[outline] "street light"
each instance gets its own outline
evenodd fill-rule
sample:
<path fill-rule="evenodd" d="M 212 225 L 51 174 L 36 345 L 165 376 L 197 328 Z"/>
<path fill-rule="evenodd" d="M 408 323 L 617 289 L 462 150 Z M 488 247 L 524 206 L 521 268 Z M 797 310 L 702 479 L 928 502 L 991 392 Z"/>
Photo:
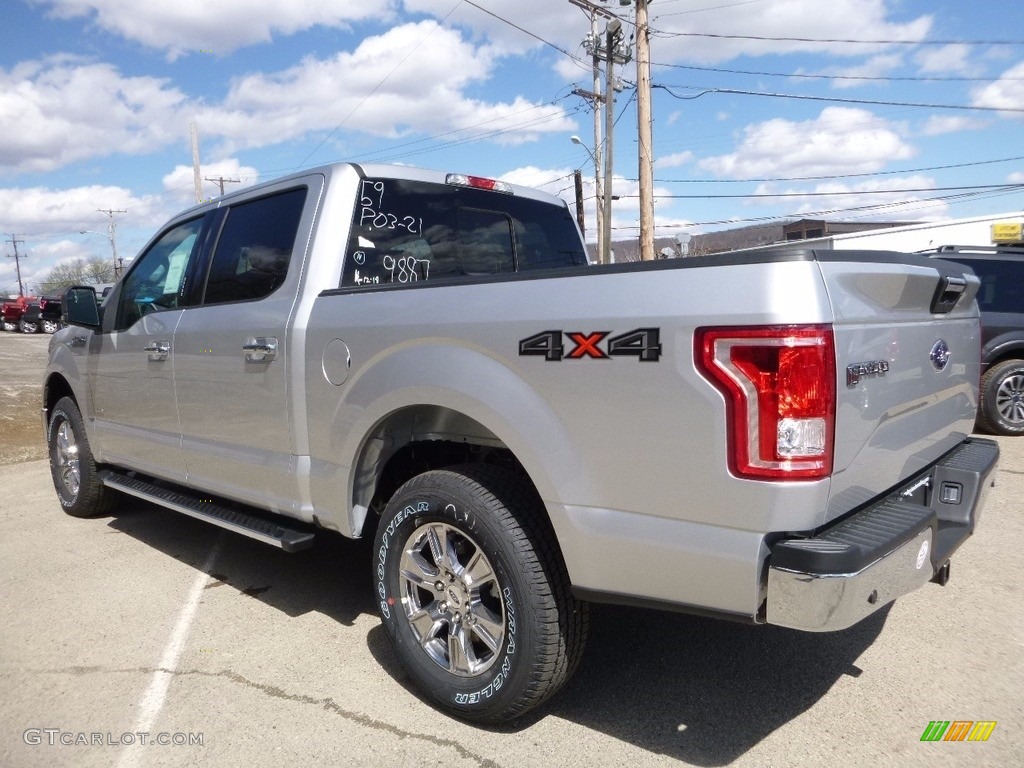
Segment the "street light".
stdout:
<path fill-rule="evenodd" d="M 604 219 L 604 203 L 601 179 L 601 158 L 592 151 L 584 141 L 577 135 L 573 135 L 569 138 L 573 143 L 584 148 L 587 152 L 594 164 L 595 176 L 595 216 L 597 236 L 597 246 L 598 262 L 601 258 L 604 233 L 603 223 Z"/>

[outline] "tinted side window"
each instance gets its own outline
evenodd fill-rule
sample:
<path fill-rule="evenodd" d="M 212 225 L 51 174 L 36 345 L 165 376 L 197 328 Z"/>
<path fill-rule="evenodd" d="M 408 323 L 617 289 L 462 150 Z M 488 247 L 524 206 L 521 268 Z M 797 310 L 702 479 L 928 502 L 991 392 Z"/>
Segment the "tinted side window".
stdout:
<path fill-rule="evenodd" d="M 960 262 L 972 268 L 981 282 L 977 297 L 980 309 L 987 312 L 1020 313 L 1024 312 L 1024 262 L 1004 260 L 971 259 Z"/>
<path fill-rule="evenodd" d="M 287 274 L 294 244 L 306 196 L 306 188 L 301 188 L 231 206 L 227 214 L 212 260 L 206 285 L 204 303 L 218 303 L 259 299 L 269 295 L 283 283 Z"/>
<path fill-rule="evenodd" d="M 512 195 L 462 187 L 406 180 L 364 179 L 360 185 L 361 198 L 355 210 L 341 286 L 421 282 L 506 273 L 525 269 L 562 267 L 587 264 L 587 259 L 571 215 L 566 208 Z"/>
<path fill-rule="evenodd" d="M 125 278 L 118 303 L 115 330 L 122 330 L 129 327 L 148 312 L 177 308 L 181 300 L 186 276 L 191 262 L 195 259 L 203 218 L 198 218 L 178 225 L 163 234 L 147 251 L 137 258 L 131 270 Z"/>

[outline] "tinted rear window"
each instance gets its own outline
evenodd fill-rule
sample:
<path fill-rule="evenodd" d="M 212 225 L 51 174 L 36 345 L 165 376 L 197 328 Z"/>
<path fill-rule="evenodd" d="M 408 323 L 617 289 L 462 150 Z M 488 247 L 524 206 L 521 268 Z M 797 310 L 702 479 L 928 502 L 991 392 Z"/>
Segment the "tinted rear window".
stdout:
<path fill-rule="evenodd" d="M 587 264 L 587 259 L 570 213 L 566 208 L 502 193 L 408 180 L 365 179 L 361 183 L 361 199 L 356 207 L 341 285 L 349 286 L 445 280 Z"/>

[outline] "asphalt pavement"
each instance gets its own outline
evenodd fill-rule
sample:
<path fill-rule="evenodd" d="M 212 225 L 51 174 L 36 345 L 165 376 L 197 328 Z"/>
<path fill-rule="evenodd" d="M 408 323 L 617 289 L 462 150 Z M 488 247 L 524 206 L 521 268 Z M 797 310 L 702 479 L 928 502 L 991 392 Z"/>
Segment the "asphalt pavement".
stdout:
<path fill-rule="evenodd" d="M 323 536 L 312 550 L 292 555 L 128 497 L 113 516 L 83 521 L 64 516 L 54 494 L 46 460 L 17 458 L 44 455 L 35 395 L 20 395 L 36 433 L 11 431 L 5 416 L 0 437 L 0 638 L 0 767 L 113 766 L 509 766 L 1015 766 L 1024 765 L 1024 439 L 1003 439 L 1000 470 L 975 536 L 956 554 L 948 586 L 928 585 L 845 632 L 813 634 L 652 611 L 594 606 L 590 644 L 577 676 L 557 698 L 525 720 L 503 728 L 480 729 L 443 715 L 421 700 L 398 665 L 373 609 L 368 544 Z M 31 382 L 40 375 L 46 339 L 0 334 L 0 382 Z M 920 741 L 931 721 L 995 721 L 987 742 Z M 12 450 L 21 439 L 39 444 Z"/>

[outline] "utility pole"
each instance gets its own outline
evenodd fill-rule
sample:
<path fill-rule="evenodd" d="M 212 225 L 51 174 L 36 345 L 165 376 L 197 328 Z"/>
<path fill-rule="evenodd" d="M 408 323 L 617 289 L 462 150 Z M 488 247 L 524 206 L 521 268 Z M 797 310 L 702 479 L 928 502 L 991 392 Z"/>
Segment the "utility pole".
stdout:
<path fill-rule="evenodd" d="M 224 183 L 241 183 L 241 179 L 231 179 L 220 176 L 215 178 L 205 177 L 203 178 L 207 181 L 213 182 L 218 184 L 220 189 L 220 196 L 224 196 Z"/>
<path fill-rule="evenodd" d="M 126 213 L 126 209 L 98 209 L 99 212 L 104 213 L 109 216 L 108 235 L 112 250 L 114 277 L 115 281 L 119 277 L 122 269 L 122 265 L 121 261 L 118 257 L 115 238 L 116 230 L 116 223 L 113 214 Z"/>
<path fill-rule="evenodd" d="M 641 261 L 654 260 L 653 144 L 652 127 L 649 30 L 647 7 L 649 0 L 636 0 L 637 117 L 638 121 L 639 157 L 640 251 Z"/>
<path fill-rule="evenodd" d="M 582 175 L 581 171 L 577 169 L 574 173 L 575 195 L 577 220 L 581 233 L 585 234 L 585 220 L 584 215 L 583 192 Z"/>
<path fill-rule="evenodd" d="M 615 90 L 614 70 L 616 37 L 621 31 L 621 23 L 617 18 L 607 24 L 605 33 L 606 75 L 605 98 L 606 137 L 607 147 L 604 163 L 604 212 L 601 263 L 606 264 L 611 263 L 611 235 L 613 168 L 613 141 Z"/>
<path fill-rule="evenodd" d="M 203 202 L 202 191 L 202 183 L 200 165 L 200 161 L 198 137 L 198 131 L 196 123 L 192 122 L 190 125 L 190 133 L 193 161 L 194 181 L 196 201 L 197 204 Z"/>
<path fill-rule="evenodd" d="M 615 15 L 608 10 L 595 5 L 589 0 L 569 0 L 569 2 L 587 13 L 590 19 L 590 32 L 584 40 L 584 46 L 592 58 L 592 91 L 577 89 L 573 93 L 590 101 L 593 109 L 594 135 L 593 148 L 595 199 L 595 228 L 597 235 L 597 251 L 599 263 L 603 256 L 604 219 L 605 213 L 603 188 L 602 157 L 606 154 L 603 150 L 601 107 L 607 100 L 601 92 L 601 72 L 600 63 L 603 59 L 605 50 L 598 28 L 598 18 L 610 21 L 616 19 Z"/>
<path fill-rule="evenodd" d="M 18 253 L 18 244 L 24 244 L 24 240 L 17 240 L 18 235 L 14 234 L 9 234 L 10 240 L 8 241 L 12 244 L 14 252 L 13 256 L 7 253 L 8 258 L 14 258 L 16 265 L 16 270 L 19 288 L 19 297 L 24 296 L 24 290 L 20 270 L 20 259 L 28 257 Z"/>

